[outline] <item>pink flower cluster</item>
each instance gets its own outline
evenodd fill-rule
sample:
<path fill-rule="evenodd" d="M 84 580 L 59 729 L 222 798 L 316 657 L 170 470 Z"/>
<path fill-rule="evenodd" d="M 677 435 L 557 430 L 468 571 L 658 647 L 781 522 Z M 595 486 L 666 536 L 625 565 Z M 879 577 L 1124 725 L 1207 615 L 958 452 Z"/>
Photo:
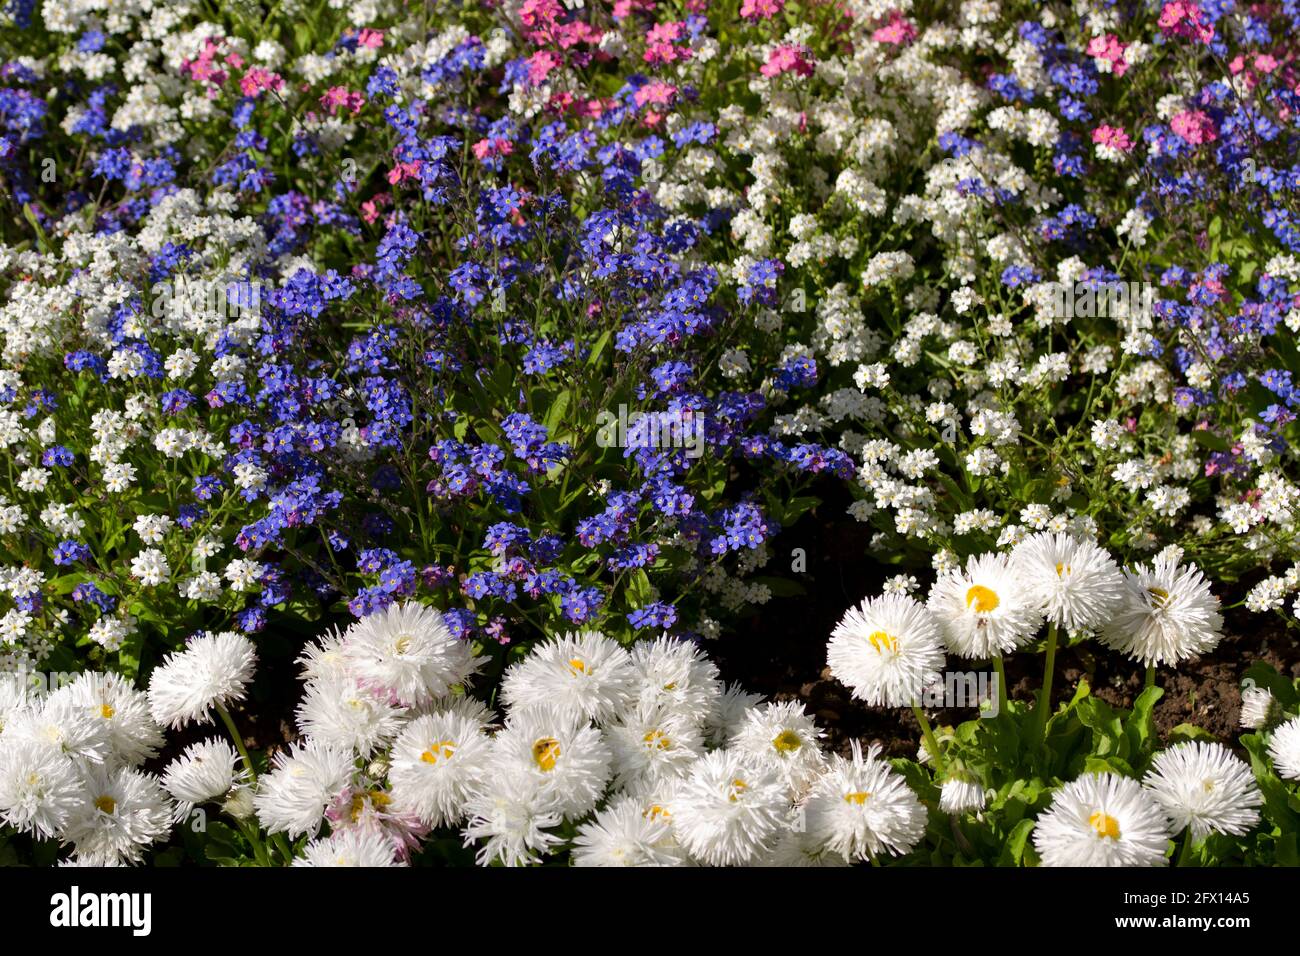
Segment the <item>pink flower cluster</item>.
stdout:
<path fill-rule="evenodd" d="M 899 11 L 893 11 L 887 24 L 875 30 L 872 35 L 872 39 L 876 42 L 885 44 L 903 46 L 908 45 L 916 39 L 918 33 L 914 24 L 906 19 Z"/>
<path fill-rule="evenodd" d="M 1157 23 L 1164 33 L 1193 39 L 1208 45 L 1215 36 L 1214 28 L 1198 4 L 1186 2 L 1182 0 L 1173 0 L 1164 5 Z"/>
<path fill-rule="evenodd" d="M 1175 115 L 1171 121 L 1171 127 L 1176 134 L 1190 144 L 1198 145 L 1215 141 L 1218 137 L 1214 122 L 1207 114 L 1199 110 L 1188 110 Z"/>
<path fill-rule="evenodd" d="M 762 76 L 773 78 L 787 72 L 793 72 L 800 76 L 810 76 L 814 71 L 814 64 L 807 49 L 801 46 L 792 44 L 782 44 L 775 47 L 770 53 L 766 62 L 760 69 Z"/>
<path fill-rule="evenodd" d="M 1087 48 L 1087 53 L 1095 59 L 1103 60 L 1109 63 L 1111 67 L 1110 72 L 1117 78 L 1122 77 L 1129 67 L 1128 63 L 1125 59 L 1125 54 L 1128 44 L 1121 41 L 1113 33 L 1091 38 Z"/>
<path fill-rule="evenodd" d="M 1123 152 L 1131 151 L 1134 144 L 1129 138 L 1126 132 L 1121 128 L 1102 125 L 1093 130 L 1091 137 L 1094 144 Z"/>
<path fill-rule="evenodd" d="M 785 0 L 743 0 L 740 11 L 740 17 L 754 20 L 761 19 L 769 19 L 780 13 L 784 7 Z"/>

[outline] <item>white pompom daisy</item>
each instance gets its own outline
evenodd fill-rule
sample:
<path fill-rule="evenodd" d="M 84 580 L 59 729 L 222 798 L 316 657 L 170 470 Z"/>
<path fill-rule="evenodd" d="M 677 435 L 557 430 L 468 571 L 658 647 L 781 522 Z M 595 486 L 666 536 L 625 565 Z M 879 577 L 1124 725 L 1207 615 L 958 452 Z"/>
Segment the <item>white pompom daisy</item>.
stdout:
<path fill-rule="evenodd" d="M 107 727 L 113 758 L 130 766 L 136 766 L 157 755 L 164 742 L 162 731 L 149 712 L 147 696 L 118 674 L 101 672 L 83 672 L 71 683 L 54 692 L 50 699 L 68 698 L 71 706 L 82 708 L 95 720 L 103 721 Z"/>
<path fill-rule="evenodd" d="M 534 647 L 526 658 L 512 665 L 505 673 L 501 687 L 501 700 L 516 713 L 525 708 L 543 706 L 555 707 L 578 720 L 590 720 L 602 726 L 632 702 L 636 683 L 636 674 L 629 653 L 616 642 L 595 631 L 565 634 Z"/>
<path fill-rule="evenodd" d="M 939 807 L 942 812 L 956 815 L 968 812 L 977 812 L 984 809 L 987 797 L 985 788 L 976 780 L 958 773 L 950 776 L 942 782 Z"/>
<path fill-rule="evenodd" d="M 214 737 L 191 745 L 166 767 L 160 784 L 176 802 L 176 818 L 183 821 L 196 806 L 224 798 L 237 785 L 242 785 L 248 777 L 248 769 L 237 767 L 241 759 L 232 746 L 222 739 Z"/>
<path fill-rule="evenodd" d="M 686 853 L 676 844 L 668 819 L 664 814 L 648 812 L 637 798 L 621 796 L 614 799 L 590 821 L 577 828 L 572 855 L 573 865 L 584 867 L 645 867 L 680 866 L 686 862 Z"/>
<path fill-rule="evenodd" d="M 1094 630 L 1107 623 L 1121 605 L 1125 592 L 1124 577 L 1111 555 L 1093 542 L 1062 533 L 1040 532 L 1031 535 L 1015 547 L 1011 556 L 1011 569 L 1022 583 L 1029 601 L 1039 608 L 1050 622 L 1072 633 Z"/>
<path fill-rule="evenodd" d="M 396 736 L 402 727 L 404 710 L 382 689 L 351 676 L 331 676 L 309 683 L 296 710 L 297 724 L 305 735 L 333 746 L 354 750 L 363 756 L 369 756 Z"/>
<path fill-rule="evenodd" d="M 1101 630 L 1100 639 L 1102 643 L 1145 664 L 1173 664 L 1192 656 L 1213 650 L 1221 640 L 1223 622 L 1218 599 L 1212 594 L 1209 583 L 1193 563 L 1182 567 L 1167 554 L 1156 557 L 1152 566 L 1140 565 L 1125 573 L 1124 599 Z"/>
<path fill-rule="evenodd" d="M 1269 745 L 1269 754 L 1274 763 L 1274 768 L 1279 777 L 1291 780 L 1300 780 L 1300 717 L 1294 717 L 1284 723 L 1273 731 Z"/>
<path fill-rule="evenodd" d="M 345 632 L 334 629 L 306 644 L 296 662 L 301 668 L 301 676 L 304 681 L 309 682 L 331 676 L 342 676 L 350 673 L 350 664 L 344 650 L 346 642 Z"/>
<path fill-rule="evenodd" d="M 458 824 L 464 818 L 464 808 L 476 781 L 488 768 L 492 751 L 492 740 L 485 734 L 483 723 L 454 711 L 418 716 L 404 728 L 394 745 L 388 777 L 395 809 L 412 813 L 427 826 L 436 827 Z"/>
<path fill-rule="evenodd" d="M 1281 706 L 1269 689 L 1257 686 L 1250 686 L 1243 689 L 1241 693 L 1241 708 L 1239 723 L 1243 728 L 1254 729 L 1266 729 L 1275 722 L 1282 714 Z"/>
<path fill-rule="evenodd" d="M 70 758 L 49 747 L 30 740 L 16 739 L 7 734 L 0 742 L 0 817 L 6 824 L 41 837 L 51 837 L 62 831 L 72 813 L 80 806 L 82 799 L 82 780 Z"/>
<path fill-rule="evenodd" d="M 1130 867 L 1167 865 L 1166 853 L 1170 836 L 1163 809 L 1137 781 L 1113 774 L 1091 773 L 1063 786 L 1054 796 L 1051 806 L 1037 821 L 1033 834 L 1034 844 L 1044 866 Z"/>
<path fill-rule="evenodd" d="M 762 694 L 748 693 L 737 683 L 729 682 L 724 685 L 722 693 L 715 701 L 705 718 L 704 727 L 705 739 L 712 747 L 725 747 L 742 724 L 749 711 L 763 702 Z"/>
<path fill-rule="evenodd" d="M 924 835 L 927 819 L 925 808 L 903 779 L 885 762 L 878 759 L 879 747 L 872 747 L 864 759 L 859 743 L 853 741 L 851 759 L 833 754 L 827 771 L 817 782 L 803 808 L 806 830 L 811 837 L 846 860 L 867 860 L 884 853 L 899 855 L 909 852 Z"/>
<path fill-rule="evenodd" d="M 326 807 L 347 789 L 353 775 L 355 756 L 352 751 L 308 738 L 305 742 L 291 744 L 289 751 L 276 754 L 271 772 L 260 777 L 254 797 L 254 807 L 258 818 L 268 833 L 285 832 L 292 838 L 317 831 L 322 821 Z"/>
<path fill-rule="evenodd" d="M 70 815 L 62 837 L 74 845 L 78 862 L 100 866 L 142 862 L 144 851 L 149 845 L 166 837 L 170 831 L 174 809 L 155 777 L 130 768 L 113 769 L 101 766 L 90 766 L 86 769 L 81 803 Z"/>
<path fill-rule="evenodd" d="M 303 850 L 303 855 L 293 861 L 293 866 L 312 867 L 360 867 L 364 868 L 405 866 L 396 859 L 393 842 L 377 827 L 365 826 L 355 826 L 334 832 L 328 838 L 310 841 Z"/>
<path fill-rule="evenodd" d="M 445 695 L 475 672 L 480 663 L 474 656 L 470 644 L 455 637 L 437 609 L 414 602 L 393 603 L 385 610 L 365 617 L 350 627 L 344 638 L 343 653 L 353 674 L 392 692 L 400 703 L 411 705 Z"/>
<path fill-rule="evenodd" d="M 833 867 L 840 868 L 850 866 L 852 862 L 828 848 L 820 838 L 804 830 L 796 829 L 783 832 L 775 844 L 761 861 L 760 866 L 785 868 L 794 867 Z"/>
<path fill-rule="evenodd" d="M 710 865 L 750 864 L 758 860 L 774 843 L 791 809 L 785 787 L 773 771 L 755 765 L 735 751 L 714 751 L 697 760 L 690 772 L 680 783 L 668 808 L 674 832 L 682 846 L 695 858 Z"/>
<path fill-rule="evenodd" d="M 797 796 L 823 771 L 825 759 L 819 742 L 825 735 L 805 712 L 803 704 L 796 701 L 777 703 L 769 703 L 751 710 L 734 738 L 733 748 L 748 755 L 760 764 L 776 772 L 787 785 L 793 798 Z"/>
<path fill-rule="evenodd" d="M 631 655 L 636 675 L 636 694 L 641 705 L 652 707 L 658 706 L 675 711 L 695 720 L 701 720 L 715 705 L 722 690 L 716 666 L 692 642 L 661 636 L 653 641 L 642 641 L 632 646 Z"/>
<path fill-rule="evenodd" d="M 851 608 L 834 630 L 828 645 L 827 659 L 833 675 L 851 690 L 852 696 L 874 706 L 910 706 L 917 702 L 924 687 L 939 679 L 945 656 L 937 625 L 927 609 L 912 598 L 898 593 L 891 593 L 865 600 L 859 607 Z"/>
<path fill-rule="evenodd" d="M 1190 826 L 1193 839 L 1199 840 L 1211 832 L 1242 836 L 1257 823 L 1262 796 L 1249 766 L 1219 743 L 1195 742 L 1179 743 L 1156 755 L 1143 783 L 1172 822 L 1176 833 Z"/>
<path fill-rule="evenodd" d="M 251 641 L 234 631 L 214 634 L 202 633 L 192 637 L 183 651 L 170 654 L 151 674 L 148 695 L 150 710 L 155 722 L 175 730 L 190 722 L 211 723 L 213 707 L 225 707 L 231 702 L 243 699 L 248 685 L 252 679 L 256 662 L 256 651 Z"/>
<path fill-rule="evenodd" d="M 27 740 L 80 763 L 99 764 L 109 760 L 113 752 L 111 728 L 108 722 L 92 714 L 90 709 L 82 706 L 69 695 L 51 695 L 36 702 L 34 706 L 11 715 L 4 732 L 4 742 Z"/>
<path fill-rule="evenodd" d="M 463 832 L 466 846 L 482 840 L 476 856 L 479 865 L 487 865 L 496 860 L 508 866 L 521 866 L 537 862 L 539 854 L 545 855 L 564 841 L 551 829 L 561 825 L 562 817 L 554 798 L 545 794 L 537 776 L 516 766 L 509 766 L 485 776 L 466 805 L 468 822 Z"/>
<path fill-rule="evenodd" d="M 657 782 L 685 774 L 704 751 L 700 730 L 697 722 L 672 709 L 637 706 L 606 728 L 606 738 L 611 750 L 616 785 L 619 789 L 653 787 Z"/>
<path fill-rule="evenodd" d="M 939 626 L 942 637 L 949 650 L 962 657 L 982 660 L 1010 652 L 1030 641 L 1041 626 L 1043 616 L 1019 582 L 1005 554 L 989 553 L 970 558 L 965 567 L 940 576 L 930 591 L 927 605 Z"/>
<path fill-rule="evenodd" d="M 565 714 L 551 708 L 531 708 L 520 714 L 511 714 L 505 726 L 494 738 L 490 775 L 501 770 L 517 771 L 533 776 L 540 787 L 543 801 L 552 804 L 565 819 L 577 818 L 592 810 L 603 793 L 610 776 L 611 752 L 600 731 Z"/>

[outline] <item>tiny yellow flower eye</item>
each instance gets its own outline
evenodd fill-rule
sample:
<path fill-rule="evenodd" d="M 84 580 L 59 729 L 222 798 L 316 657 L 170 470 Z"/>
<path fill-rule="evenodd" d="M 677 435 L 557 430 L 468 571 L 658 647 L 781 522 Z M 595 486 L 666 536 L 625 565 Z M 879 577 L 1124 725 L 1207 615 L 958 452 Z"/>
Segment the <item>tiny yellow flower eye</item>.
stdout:
<path fill-rule="evenodd" d="M 871 792 L 858 791 L 845 794 L 844 798 L 845 802 L 861 806 L 871 797 Z"/>
<path fill-rule="evenodd" d="M 1089 823 L 1100 838 L 1120 839 L 1120 828 L 1117 819 L 1101 811 L 1097 811 L 1090 816 Z"/>
<path fill-rule="evenodd" d="M 882 655 L 887 652 L 892 653 L 897 653 L 898 649 L 898 639 L 884 631 L 876 631 L 868 636 L 868 641 L 875 650 Z"/>
<path fill-rule="evenodd" d="M 568 662 L 570 668 L 575 675 L 581 673 L 585 674 L 587 669 L 585 662 L 578 658 L 573 658 Z"/>
<path fill-rule="evenodd" d="M 97 798 L 93 801 L 95 807 L 105 813 L 114 815 L 116 806 L 115 801 L 111 796 L 105 795 Z"/>
<path fill-rule="evenodd" d="M 1000 600 L 997 594 L 991 589 L 982 585 L 973 585 L 966 593 L 966 603 L 968 608 L 972 608 L 979 613 L 989 613 L 997 609 L 1000 604 Z"/>
<path fill-rule="evenodd" d="M 101 705 L 100 712 L 100 716 L 105 719 L 111 719 L 115 714 L 115 710 L 111 705 L 104 703 L 106 704 Z"/>
<path fill-rule="evenodd" d="M 1169 597 L 1169 593 L 1165 589 L 1153 586 L 1146 589 L 1151 599 L 1152 604 L 1157 608 L 1163 608 L 1168 601 Z"/>
<path fill-rule="evenodd" d="M 451 758 L 454 754 L 456 750 L 456 745 L 454 741 L 444 740 L 433 744 L 421 754 L 421 760 L 426 763 L 435 764 L 440 760 L 445 760 Z"/>
<path fill-rule="evenodd" d="M 797 733 L 788 729 L 779 733 L 772 741 L 773 746 L 778 752 L 785 753 L 792 753 L 799 750 L 802 745 L 801 739 Z"/>
<path fill-rule="evenodd" d="M 736 778 L 731 783 L 729 798 L 730 802 L 737 802 L 739 796 L 747 790 L 747 785 L 742 779 Z"/>
<path fill-rule="evenodd" d="M 650 749 L 668 750 L 671 746 L 671 740 L 661 730 L 655 729 L 645 735 L 644 741 Z"/>
<path fill-rule="evenodd" d="M 554 769 L 561 754 L 560 742 L 554 738 L 541 738 L 534 742 L 532 749 L 533 758 L 538 767 L 544 772 L 550 772 Z"/>

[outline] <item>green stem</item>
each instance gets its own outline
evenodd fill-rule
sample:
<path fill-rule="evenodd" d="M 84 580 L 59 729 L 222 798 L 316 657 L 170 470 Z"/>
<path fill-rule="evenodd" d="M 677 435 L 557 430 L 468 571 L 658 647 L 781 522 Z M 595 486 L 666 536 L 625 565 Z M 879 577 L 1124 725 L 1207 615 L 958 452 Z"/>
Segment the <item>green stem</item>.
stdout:
<path fill-rule="evenodd" d="M 216 704 L 216 710 L 230 735 L 248 771 L 251 781 L 255 784 L 257 780 L 257 773 L 241 734 L 231 716 L 223 706 Z M 270 836 L 270 838 L 283 857 L 286 864 L 292 861 L 293 855 L 282 834 L 277 833 Z M 261 841 L 259 828 L 253 824 L 246 829 L 250 840 L 270 864 L 270 857 Z"/>
<path fill-rule="evenodd" d="M 1156 686 L 1156 668 L 1154 663 L 1151 663 L 1146 666 L 1145 679 L 1145 687 L 1147 690 Z"/>
<path fill-rule="evenodd" d="M 999 715 L 1006 712 L 1008 704 L 1008 694 L 1004 660 L 1002 656 L 998 655 L 992 659 L 992 665 L 994 669 L 998 684 L 998 691 Z"/>
<path fill-rule="evenodd" d="M 1057 644 L 1057 628 L 1055 623 L 1050 623 L 1048 630 L 1044 675 L 1035 714 L 1036 739 L 1041 743 L 1045 738 L 1047 722 L 1051 705 L 1051 695 Z"/>
<path fill-rule="evenodd" d="M 1185 832 L 1181 847 L 1175 865 L 1180 866 L 1190 866 L 1191 851 L 1193 846 L 1193 841 L 1191 827 L 1189 826 Z"/>
<path fill-rule="evenodd" d="M 912 710 L 920 726 L 926 749 L 930 755 L 938 772 L 942 776 L 945 772 L 945 764 L 940 746 L 923 711 L 919 705 L 914 704 Z"/>

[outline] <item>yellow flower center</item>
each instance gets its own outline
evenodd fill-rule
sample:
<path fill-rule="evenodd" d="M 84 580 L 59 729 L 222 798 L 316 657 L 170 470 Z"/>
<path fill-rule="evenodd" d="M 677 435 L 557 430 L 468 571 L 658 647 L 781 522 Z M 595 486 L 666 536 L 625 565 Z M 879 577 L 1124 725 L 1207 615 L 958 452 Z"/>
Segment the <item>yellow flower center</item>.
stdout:
<path fill-rule="evenodd" d="M 732 802 L 737 802 L 739 796 L 747 790 L 747 785 L 742 779 L 736 778 L 731 783 L 731 791 L 728 798 Z"/>
<path fill-rule="evenodd" d="M 1071 573 L 1071 568 L 1068 564 L 1060 563 L 1056 563 L 1056 572 L 1059 577 L 1063 577 L 1067 574 Z"/>
<path fill-rule="evenodd" d="M 421 761 L 431 764 L 436 764 L 440 759 L 445 760 L 450 759 L 456 751 L 456 745 L 454 741 L 444 740 L 433 744 L 421 754 Z"/>
<path fill-rule="evenodd" d="M 106 703 L 101 705 L 100 712 L 100 716 L 105 719 L 111 719 L 115 714 L 115 709 L 109 704 Z"/>
<path fill-rule="evenodd" d="M 553 770 L 561 754 L 560 742 L 554 738 L 547 737 L 536 740 L 532 748 L 533 759 L 539 768 L 544 772 L 549 772 Z"/>
<path fill-rule="evenodd" d="M 649 749 L 668 750 L 671 746 L 671 740 L 661 730 L 654 729 L 645 735 L 644 741 Z"/>
<path fill-rule="evenodd" d="M 666 808 L 658 804 L 654 804 L 647 808 L 643 815 L 646 819 L 670 818 L 671 814 Z"/>
<path fill-rule="evenodd" d="M 404 654 L 409 650 L 412 640 L 411 636 L 407 635 L 400 635 L 396 641 L 394 646 L 397 654 Z"/>
<path fill-rule="evenodd" d="M 968 608 L 973 607 L 977 613 L 989 613 L 995 610 L 1000 604 L 1000 600 L 997 594 L 991 589 L 982 585 L 974 585 L 967 591 L 966 600 Z"/>
<path fill-rule="evenodd" d="M 802 741 L 796 732 L 788 729 L 782 731 L 773 739 L 772 744 L 777 751 L 783 753 L 792 753 L 799 750 L 802 745 Z"/>
<path fill-rule="evenodd" d="M 575 675 L 581 673 L 586 673 L 587 668 L 585 662 L 578 658 L 573 658 L 568 662 L 571 669 Z"/>
<path fill-rule="evenodd" d="M 893 653 L 897 653 L 898 649 L 898 642 L 897 638 L 882 630 L 871 633 L 868 637 L 868 641 L 875 650 L 882 655 L 888 652 Z"/>
<path fill-rule="evenodd" d="M 1169 599 L 1169 593 L 1165 589 L 1157 587 L 1148 587 L 1147 591 L 1151 598 L 1153 605 L 1158 608 L 1163 608 Z"/>
<path fill-rule="evenodd" d="M 116 806 L 115 801 L 111 796 L 105 795 L 97 798 L 93 801 L 95 807 L 105 813 L 114 815 Z"/>
<path fill-rule="evenodd" d="M 1100 838 L 1120 839 L 1120 829 L 1118 821 L 1113 817 L 1101 811 L 1097 811 L 1090 816 L 1089 823 Z"/>
<path fill-rule="evenodd" d="M 391 804 L 391 799 L 387 793 L 379 790 L 373 790 L 366 793 L 357 793 L 352 799 L 350 806 L 350 817 L 353 822 L 357 822 L 360 818 L 368 801 L 375 809 L 381 809 Z"/>
<path fill-rule="evenodd" d="M 844 797 L 845 802 L 860 806 L 864 804 L 871 796 L 870 792 L 861 791 L 846 793 Z"/>

